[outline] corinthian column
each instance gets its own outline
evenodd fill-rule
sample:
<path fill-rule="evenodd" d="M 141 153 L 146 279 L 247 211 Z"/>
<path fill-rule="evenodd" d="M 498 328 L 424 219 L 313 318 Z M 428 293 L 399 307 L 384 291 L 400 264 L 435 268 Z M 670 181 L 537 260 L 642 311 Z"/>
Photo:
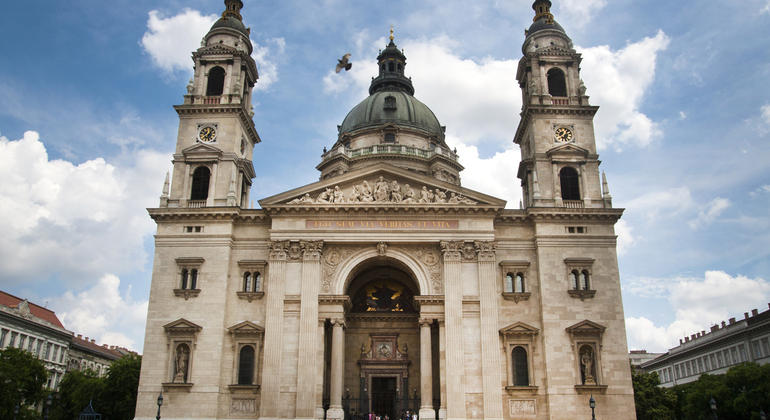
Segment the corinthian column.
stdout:
<path fill-rule="evenodd" d="M 269 278 L 265 285 L 267 305 L 265 329 L 263 372 L 261 391 L 262 394 L 260 412 L 261 419 L 275 419 L 279 418 L 280 383 L 284 306 L 284 289 L 286 270 L 286 251 L 289 245 L 289 241 L 274 241 L 269 243 L 270 248 L 269 265 Z"/>
<path fill-rule="evenodd" d="M 425 419 L 431 419 L 435 418 L 435 411 L 432 403 L 433 389 L 432 384 L 433 380 L 432 369 L 432 360 L 431 329 L 432 319 L 420 318 L 419 320 L 421 335 L 420 359 L 421 375 L 421 404 L 419 412 L 419 417 Z"/>
<path fill-rule="evenodd" d="M 466 403 L 464 381 L 464 357 L 462 307 L 462 289 L 460 276 L 461 270 L 461 250 L 464 245 L 463 241 L 444 241 L 440 243 L 443 254 L 445 289 L 446 353 L 447 389 L 447 420 L 466 418 Z"/>
<path fill-rule="evenodd" d="M 318 299 L 321 271 L 320 259 L 323 241 L 300 241 L 300 246 L 303 252 L 303 264 L 300 307 L 300 327 L 298 360 L 296 419 L 311 419 L 315 417 L 317 364 L 318 360 L 317 354 L 318 334 Z"/>
<path fill-rule="evenodd" d="M 327 413 L 327 419 L 341 419 L 345 416 L 342 407 L 342 392 L 344 372 L 344 319 L 333 319 L 332 343 L 330 393 L 330 407 Z"/>
<path fill-rule="evenodd" d="M 496 248 L 496 242 L 486 242 L 476 241 L 475 246 L 478 257 L 478 262 L 480 301 L 482 365 L 484 405 L 484 420 L 492 420 L 497 419 L 502 420 L 503 414 L 501 395 L 501 369 L 499 351 L 498 313 L 498 295 L 495 270 Z"/>

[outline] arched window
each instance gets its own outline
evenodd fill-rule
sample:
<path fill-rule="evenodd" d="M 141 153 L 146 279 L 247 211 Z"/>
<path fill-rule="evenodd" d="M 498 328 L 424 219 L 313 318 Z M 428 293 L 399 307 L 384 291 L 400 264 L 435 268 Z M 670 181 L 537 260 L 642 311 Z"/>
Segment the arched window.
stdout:
<path fill-rule="evenodd" d="M 219 96 L 223 94 L 224 83 L 225 79 L 225 71 L 222 67 L 216 66 L 209 71 L 207 90 L 206 91 L 206 96 Z"/>
<path fill-rule="evenodd" d="M 181 289 L 187 289 L 188 282 L 189 278 L 189 274 L 187 269 L 183 269 L 181 273 Z"/>
<path fill-rule="evenodd" d="M 388 71 L 390 72 L 394 72 L 395 70 L 395 63 L 391 62 L 389 62 L 388 65 Z"/>
<path fill-rule="evenodd" d="M 514 386 L 529 386 L 528 361 L 527 350 L 523 346 L 518 346 L 513 349 L 512 354 L 513 380 Z"/>
<path fill-rule="evenodd" d="M 192 290 L 197 289 L 197 280 L 198 270 L 196 269 L 192 269 L 190 273 L 190 289 Z"/>
<path fill-rule="evenodd" d="M 582 290 L 590 290 L 589 278 L 589 274 L 587 270 L 583 270 L 580 274 L 580 285 Z"/>
<path fill-rule="evenodd" d="M 561 69 L 553 68 L 548 71 L 547 75 L 549 92 L 551 96 L 558 97 L 566 97 L 567 95 L 566 82 L 564 73 Z"/>
<path fill-rule="evenodd" d="M 560 172 L 560 182 L 562 199 L 567 200 L 580 200 L 579 178 L 577 171 L 571 167 L 564 167 Z"/>
<path fill-rule="evenodd" d="M 514 291 L 513 280 L 514 279 L 512 273 L 507 273 L 506 277 L 505 290 L 506 293 L 511 293 Z"/>
<path fill-rule="evenodd" d="M 238 385 L 251 385 L 253 384 L 255 353 L 255 349 L 250 345 L 246 345 L 241 348 L 239 355 L 238 380 Z"/>
<path fill-rule="evenodd" d="M 403 68 L 401 63 L 399 63 L 398 66 L 398 71 L 401 72 Z"/>
<path fill-rule="evenodd" d="M 573 270 L 570 274 L 570 283 L 574 291 L 575 290 L 579 290 L 579 284 L 578 280 L 579 278 L 579 274 L 577 270 Z"/>
<path fill-rule="evenodd" d="M 252 290 L 252 284 L 253 278 L 252 280 L 252 275 L 250 272 L 246 272 L 245 274 L 244 272 L 244 282 L 243 291 L 246 292 L 251 292 Z"/>
<path fill-rule="evenodd" d="M 210 177 L 210 172 L 208 168 L 203 165 L 195 170 L 192 180 L 191 196 L 190 197 L 191 200 L 206 200 L 208 197 Z"/>
<path fill-rule="evenodd" d="M 517 273 L 515 279 L 514 291 L 517 293 L 523 293 L 525 292 L 524 283 L 524 278 L 523 273 Z"/>
<path fill-rule="evenodd" d="M 255 292 L 259 292 L 261 287 L 261 275 L 259 272 L 255 272 L 253 275 L 254 281 L 254 290 Z"/>

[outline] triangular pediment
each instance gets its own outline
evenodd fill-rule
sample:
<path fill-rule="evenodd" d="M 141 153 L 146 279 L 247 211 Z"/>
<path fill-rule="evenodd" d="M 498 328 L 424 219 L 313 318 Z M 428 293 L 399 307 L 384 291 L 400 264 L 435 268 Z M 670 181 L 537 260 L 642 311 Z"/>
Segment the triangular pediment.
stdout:
<path fill-rule="evenodd" d="M 259 201 L 262 208 L 304 206 L 443 206 L 467 207 L 490 206 L 504 208 L 506 201 L 427 176 L 400 168 L 387 163 L 378 163 L 368 167 L 297 188 Z"/>
<path fill-rule="evenodd" d="M 201 331 L 202 327 L 194 323 L 183 318 L 177 320 L 163 326 L 164 329 L 168 332 L 194 332 Z"/>
<path fill-rule="evenodd" d="M 223 153 L 220 149 L 208 144 L 202 143 L 197 143 L 182 150 L 182 154 L 186 157 L 190 156 L 209 155 L 220 155 Z"/>
<path fill-rule="evenodd" d="M 198 48 L 197 53 L 202 55 L 211 54 L 220 54 L 225 53 L 230 54 L 238 50 L 236 48 L 225 44 L 213 44 Z"/>
<path fill-rule="evenodd" d="M 244 321 L 240 323 L 228 328 L 228 331 L 233 334 L 260 334 L 264 333 L 264 328 L 252 322 L 248 321 Z"/>
<path fill-rule="evenodd" d="M 606 327 L 592 321 L 588 320 L 584 320 L 565 329 L 571 333 L 603 333 L 606 329 Z"/>
<path fill-rule="evenodd" d="M 507 335 L 505 334 L 516 335 L 534 335 L 539 333 L 539 329 L 529 325 L 522 322 L 517 322 L 499 330 L 500 334 Z"/>
<path fill-rule="evenodd" d="M 546 153 L 549 157 L 553 158 L 564 157 L 580 157 L 585 158 L 590 154 L 589 150 L 579 146 L 573 143 L 567 143 L 555 147 L 547 151 Z"/>

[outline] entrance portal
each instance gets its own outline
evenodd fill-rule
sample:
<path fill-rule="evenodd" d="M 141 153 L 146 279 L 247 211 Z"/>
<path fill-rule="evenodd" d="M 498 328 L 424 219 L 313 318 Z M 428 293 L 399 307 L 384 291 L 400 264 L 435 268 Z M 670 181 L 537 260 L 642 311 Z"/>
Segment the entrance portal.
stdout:
<path fill-rule="evenodd" d="M 387 414 L 390 419 L 396 419 L 396 404 L 397 400 L 396 377 L 382 377 L 378 378 L 372 378 L 372 409 L 377 416 L 382 416 L 383 420 Z"/>

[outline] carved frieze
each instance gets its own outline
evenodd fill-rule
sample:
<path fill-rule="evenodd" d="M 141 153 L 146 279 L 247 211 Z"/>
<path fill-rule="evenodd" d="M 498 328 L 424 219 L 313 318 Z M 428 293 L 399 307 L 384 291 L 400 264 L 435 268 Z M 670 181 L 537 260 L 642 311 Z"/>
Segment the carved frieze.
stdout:
<path fill-rule="evenodd" d="M 308 193 L 301 197 L 296 198 L 288 202 L 289 205 L 348 204 L 377 203 L 404 204 L 440 204 L 463 205 L 474 205 L 479 204 L 459 193 L 446 190 L 436 189 L 432 190 L 425 186 L 420 190 L 416 191 L 408 184 L 400 185 L 397 180 L 387 181 L 381 176 L 371 183 L 365 180 L 360 184 L 354 185 L 344 190 L 338 186 L 327 188 L 314 198 Z"/>

